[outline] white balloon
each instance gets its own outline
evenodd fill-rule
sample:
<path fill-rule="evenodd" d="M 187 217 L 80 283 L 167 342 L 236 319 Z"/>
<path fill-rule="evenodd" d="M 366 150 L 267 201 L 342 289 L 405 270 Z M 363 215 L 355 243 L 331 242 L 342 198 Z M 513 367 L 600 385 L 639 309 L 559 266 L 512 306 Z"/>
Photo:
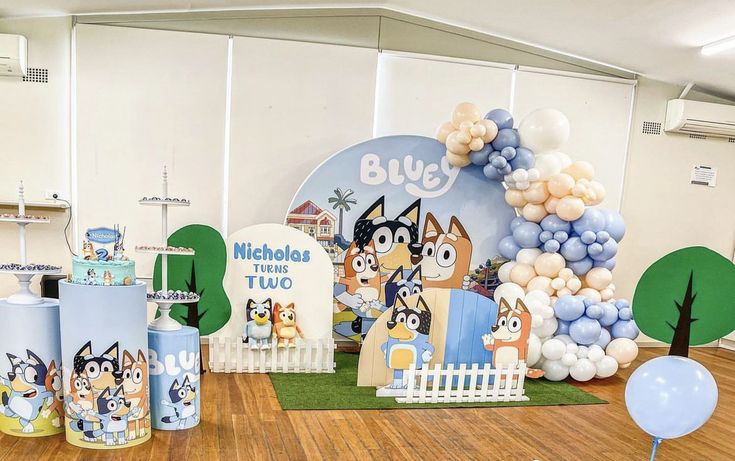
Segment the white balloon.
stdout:
<path fill-rule="evenodd" d="M 510 282 L 506 282 L 501 284 L 495 289 L 493 297 L 494 301 L 499 304 L 501 298 L 505 299 L 511 306 L 514 306 L 519 298 L 523 299 L 525 293 L 524 289 L 520 286 L 514 283 Z"/>
<path fill-rule="evenodd" d="M 614 358 L 622 369 L 626 367 L 638 356 L 638 347 L 634 340 L 626 338 L 616 338 L 609 343 L 606 349 L 606 354 Z"/>
<path fill-rule="evenodd" d="M 526 248 L 519 250 L 516 256 L 516 262 L 521 264 L 525 264 L 533 266 L 537 258 L 543 253 L 540 249 L 536 248 Z"/>
<path fill-rule="evenodd" d="M 587 357 L 593 362 L 598 362 L 605 356 L 605 352 L 600 346 L 595 344 L 589 347 Z"/>
<path fill-rule="evenodd" d="M 577 354 L 576 354 L 578 358 L 588 358 L 588 356 L 589 350 L 587 346 L 581 345 L 579 346 L 578 347 Z"/>
<path fill-rule="evenodd" d="M 576 347 L 576 344 L 572 338 L 568 335 L 556 335 L 555 338 L 560 340 L 566 344 L 564 345 L 574 344 Z M 575 352 L 576 354 L 576 350 L 575 348 Z"/>
<path fill-rule="evenodd" d="M 540 325 L 531 331 L 540 337 L 545 337 L 552 336 L 556 331 L 558 327 L 558 322 L 555 317 L 547 318 L 542 317 L 542 321 Z"/>
<path fill-rule="evenodd" d="M 577 355 L 576 354 L 578 353 L 580 346 L 579 347 L 576 343 L 572 342 L 573 343 L 567 343 L 566 347 L 566 351 L 569 353 Z"/>
<path fill-rule="evenodd" d="M 553 338 L 544 342 L 541 348 L 541 351 L 544 358 L 551 361 L 560 360 L 566 351 L 566 346 L 560 339 Z"/>
<path fill-rule="evenodd" d="M 560 160 L 554 154 L 539 154 L 535 156 L 535 169 L 538 171 L 539 181 L 547 181 L 551 176 L 560 172 L 563 168 Z"/>
<path fill-rule="evenodd" d="M 531 305 L 537 304 L 541 306 L 550 306 L 550 298 L 548 294 L 544 291 L 540 290 L 532 290 L 527 293 L 524 300 L 525 303 L 530 310 Z"/>
<path fill-rule="evenodd" d="M 541 351 L 542 347 L 541 341 L 537 335 L 532 333 L 529 337 L 528 344 L 528 348 L 526 361 L 528 366 L 533 367 L 541 359 L 542 355 Z"/>
<path fill-rule="evenodd" d="M 570 373 L 571 377 L 577 381 L 583 382 L 591 380 L 597 373 L 597 369 L 594 363 L 590 360 L 586 358 L 581 358 L 574 363 L 570 368 Z"/>
<path fill-rule="evenodd" d="M 545 372 L 544 377 L 551 381 L 561 381 L 567 378 L 569 374 L 569 368 L 563 365 L 560 361 L 556 360 L 545 360 L 542 366 L 542 370 Z"/>
<path fill-rule="evenodd" d="M 618 368 L 618 363 L 613 357 L 605 355 L 601 360 L 596 363 L 596 370 L 597 368 L 596 376 L 599 378 L 607 378 L 613 376 L 617 372 Z"/>
<path fill-rule="evenodd" d="M 561 360 L 562 364 L 569 367 L 573 366 L 578 360 L 578 358 L 575 354 L 571 353 L 566 353 L 562 356 Z"/>
<path fill-rule="evenodd" d="M 510 281 L 510 273 L 513 268 L 517 263 L 514 261 L 508 261 L 502 265 L 498 270 L 498 277 L 501 282 L 505 283 Z"/>
<path fill-rule="evenodd" d="M 572 164 L 572 160 L 570 156 L 567 154 L 562 152 L 556 151 L 554 153 L 560 161 L 562 165 L 562 168 L 565 168 Z"/>
<path fill-rule="evenodd" d="M 535 152 L 541 152 L 557 150 L 568 140 L 570 129 L 569 121 L 563 113 L 555 109 L 538 109 L 525 117 L 521 122 L 518 129 L 521 145 L 530 149 Z"/>

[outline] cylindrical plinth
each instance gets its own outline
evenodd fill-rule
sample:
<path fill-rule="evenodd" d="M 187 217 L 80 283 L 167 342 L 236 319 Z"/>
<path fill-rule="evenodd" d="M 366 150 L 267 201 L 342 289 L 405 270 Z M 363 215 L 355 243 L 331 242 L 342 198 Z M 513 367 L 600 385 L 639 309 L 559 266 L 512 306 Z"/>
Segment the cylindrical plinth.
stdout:
<path fill-rule="evenodd" d="M 200 413 L 200 354 L 199 331 L 195 328 L 185 326 L 177 331 L 164 331 L 149 329 L 148 336 L 151 367 L 150 385 L 151 389 L 151 413 L 153 428 L 163 430 L 176 430 L 192 428 L 198 424 Z"/>
<path fill-rule="evenodd" d="M 144 442 L 150 438 L 146 288 L 144 283 L 127 286 L 101 286 L 74 284 L 62 280 L 59 285 L 60 303 L 61 350 L 64 367 L 64 384 L 66 417 L 66 438 L 69 443 L 80 447 L 101 449 L 130 447 Z"/>
<path fill-rule="evenodd" d="M 61 357 L 59 327 L 59 306 L 56 300 L 47 299 L 36 305 L 19 305 L 0 300 L 0 430 L 8 435 L 27 437 L 34 437 L 52 435 L 63 431 L 63 397 L 61 383 Z"/>

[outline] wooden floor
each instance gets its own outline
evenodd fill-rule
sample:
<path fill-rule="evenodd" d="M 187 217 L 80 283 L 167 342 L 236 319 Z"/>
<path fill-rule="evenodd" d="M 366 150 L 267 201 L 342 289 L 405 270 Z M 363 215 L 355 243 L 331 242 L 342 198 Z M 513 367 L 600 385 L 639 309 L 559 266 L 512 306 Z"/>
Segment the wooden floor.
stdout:
<path fill-rule="evenodd" d="M 264 375 L 206 374 L 203 378 L 202 421 L 198 427 L 188 431 L 172 432 L 156 431 L 151 441 L 136 448 L 112 451 L 83 450 L 65 443 L 63 435 L 37 439 L 22 439 L 0 434 L 0 460 L 166 460 L 338 459 L 342 460 L 387 459 L 578 460 L 647 460 L 651 440 L 628 418 L 623 399 L 625 379 L 633 369 L 627 369 L 614 378 L 579 385 L 584 389 L 611 402 L 607 405 L 511 408 L 357 411 L 282 411 L 268 377 Z M 696 349 L 691 356 L 706 366 L 715 376 L 721 393 L 718 408 L 709 422 L 693 435 L 662 443 L 657 457 L 660 461 L 689 460 L 735 460 L 735 353 L 721 349 Z M 643 349 L 635 366 L 648 359 L 666 352 L 662 349 Z"/>

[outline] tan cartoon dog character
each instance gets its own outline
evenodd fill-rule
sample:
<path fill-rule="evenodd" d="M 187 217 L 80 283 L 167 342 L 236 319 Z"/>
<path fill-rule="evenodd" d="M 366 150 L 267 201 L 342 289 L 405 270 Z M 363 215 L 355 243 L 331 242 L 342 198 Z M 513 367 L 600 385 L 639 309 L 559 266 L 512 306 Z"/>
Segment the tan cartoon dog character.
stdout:
<path fill-rule="evenodd" d="M 93 391 L 92 386 L 84 370 L 79 371 L 75 370 L 71 374 L 69 384 L 69 391 L 65 394 L 66 406 L 66 414 L 70 421 L 69 426 L 74 432 L 83 432 L 83 440 L 89 442 L 95 442 L 98 436 L 94 433 L 96 424 L 100 421 L 90 413 L 94 410 L 95 400 L 95 395 Z"/>
<path fill-rule="evenodd" d="M 278 340 L 278 347 L 296 347 L 296 337 L 303 338 L 303 333 L 299 326 L 297 325 L 295 307 L 293 303 L 289 304 L 284 307 L 276 302 L 274 309 L 274 317 L 273 340 Z"/>
<path fill-rule="evenodd" d="M 432 213 L 427 213 L 424 224 L 420 254 L 416 252 L 412 257 L 413 266 L 420 266 L 423 283 L 423 289 L 436 288 L 462 288 L 468 283 L 472 252 L 472 243 L 469 236 L 461 222 L 455 216 L 451 217 L 448 230 L 444 231 Z"/>
<path fill-rule="evenodd" d="M 361 248 L 353 241 L 347 250 L 344 265 L 345 276 L 339 278 L 339 283 L 345 286 L 345 292 L 350 296 L 343 296 L 345 306 L 365 312 L 370 308 L 370 304 L 380 300 L 381 292 L 381 280 L 380 267 L 374 243 L 372 239 L 368 244 Z M 380 315 L 379 311 L 376 316 Z"/>
<path fill-rule="evenodd" d="M 46 418 L 50 417 L 52 413 L 56 412 L 56 417 L 52 420 L 52 424 L 56 427 L 61 427 L 63 423 L 64 419 L 63 401 L 64 401 L 62 382 L 62 376 L 61 369 L 57 367 L 54 360 L 51 360 L 45 380 L 45 386 L 47 391 L 53 393 L 54 399 L 52 403 L 42 412 L 42 416 Z"/>
<path fill-rule="evenodd" d="M 526 362 L 528 354 L 528 345 L 532 324 L 532 315 L 521 299 L 517 299 L 515 307 L 511 307 L 507 300 L 501 298 L 496 322 L 491 328 L 491 333 L 482 336 L 485 349 L 493 352 L 492 361 L 495 368 L 506 368 L 517 365 L 522 362 Z M 544 371 L 529 368 L 525 374 L 531 378 L 539 378 L 544 375 Z"/>
<path fill-rule="evenodd" d="M 146 428 L 150 428 L 150 423 L 147 417 L 149 412 L 148 385 L 148 377 L 149 369 L 145 354 L 139 349 L 136 357 L 124 350 L 122 372 L 123 370 L 123 380 L 122 385 L 126 401 L 131 404 L 131 409 L 139 408 L 140 410 L 128 419 L 128 440 L 133 440 L 137 437 L 143 437 L 146 433 Z"/>

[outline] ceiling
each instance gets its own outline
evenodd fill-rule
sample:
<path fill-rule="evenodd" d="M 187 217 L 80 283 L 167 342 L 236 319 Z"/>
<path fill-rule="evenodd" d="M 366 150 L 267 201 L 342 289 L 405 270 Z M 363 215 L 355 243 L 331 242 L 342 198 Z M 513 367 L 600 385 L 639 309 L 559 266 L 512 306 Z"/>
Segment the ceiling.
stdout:
<path fill-rule="evenodd" d="M 157 11 L 184 11 L 234 9 L 369 7 L 385 8 L 451 24 L 545 48 L 617 67 L 654 78 L 681 84 L 692 81 L 701 89 L 735 97 L 735 50 L 708 57 L 700 55 L 699 48 L 706 44 L 735 34 L 735 3 L 731 0 L 618 0 L 614 1 L 564 0 L 455 0 L 451 1 L 403 0 L 390 0 L 371 2 L 344 1 L 328 3 L 305 0 L 276 1 L 271 0 L 44 0 L 3 0 L 0 10 L 0 17 L 15 16 Z"/>

